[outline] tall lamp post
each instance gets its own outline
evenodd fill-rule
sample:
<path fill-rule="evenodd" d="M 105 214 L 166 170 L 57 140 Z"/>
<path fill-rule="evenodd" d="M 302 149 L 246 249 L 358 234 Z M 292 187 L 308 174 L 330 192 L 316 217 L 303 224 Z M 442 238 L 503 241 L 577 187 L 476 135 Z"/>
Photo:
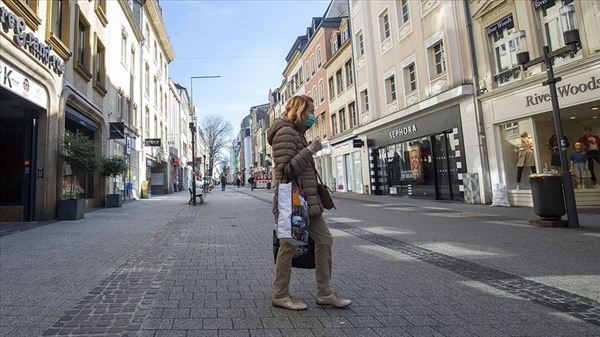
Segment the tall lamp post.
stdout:
<path fill-rule="evenodd" d="M 193 120 L 189 125 L 192 133 L 192 151 L 193 161 L 192 159 L 193 167 L 193 182 L 192 186 L 193 198 L 193 205 L 196 205 L 196 153 L 195 149 L 196 137 L 197 128 L 196 130 L 195 108 L 193 104 L 193 79 L 219 78 L 222 76 L 191 76 L 190 79 L 190 102 L 192 108 L 190 114 Z"/>
<path fill-rule="evenodd" d="M 528 68 L 539 63 L 544 63 L 547 75 L 547 80 L 542 83 L 544 86 L 549 85 L 552 108 L 557 137 L 560 141 L 560 149 L 559 153 L 562 172 L 561 172 L 568 222 L 569 227 L 579 227 L 579 223 L 572 178 L 570 174 L 567 160 L 566 149 L 556 89 L 556 83 L 562 79 L 554 76 L 553 67 L 553 60 L 557 57 L 562 57 L 575 54 L 580 48 L 580 39 L 578 30 L 576 24 L 574 4 L 571 3 L 559 9 L 560 23 L 562 29 L 565 46 L 550 53 L 549 46 L 543 46 L 543 55 L 530 61 L 524 30 L 518 31 L 515 40 L 515 45 L 517 53 L 517 61 L 522 67 L 524 71 Z"/>

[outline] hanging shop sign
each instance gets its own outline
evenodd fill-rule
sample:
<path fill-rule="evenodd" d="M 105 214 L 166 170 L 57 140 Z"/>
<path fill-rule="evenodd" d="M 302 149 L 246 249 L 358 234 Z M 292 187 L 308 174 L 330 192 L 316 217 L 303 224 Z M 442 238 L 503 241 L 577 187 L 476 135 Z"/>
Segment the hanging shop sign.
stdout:
<path fill-rule="evenodd" d="M 145 141 L 145 146 L 157 147 L 161 147 L 162 145 L 161 138 L 146 138 Z"/>
<path fill-rule="evenodd" d="M 46 92 L 43 86 L 32 80 L 16 69 L 5 63 L 0 60 L 0 86 L 20 96 L 45 109 L 47 108 L 48 102 Z"/>
<path fill-rule="evenodd" d="M 4 31 L 13 30 L 13 39 L 16 44 L 29 52 L 33 56 L 40 61 L 51 70 L 59 76 L 64 74 L 65 70 L 65 63 L 59 56 L 54 53 L 51 53 L 53 47 L 42 42 L 31 32 L 26 33 L 27 26 L 25 20 L 21 17 L 9 12 L 5 6 L 0 7 L 0 23 L 2 24 Z"/>
<path fill-rule="evenodd" d="M 125 133 L 124 128 L 125 130 L 124 122 L 110 122 L 109 125 L 109 139 L 125 139 Z"/>

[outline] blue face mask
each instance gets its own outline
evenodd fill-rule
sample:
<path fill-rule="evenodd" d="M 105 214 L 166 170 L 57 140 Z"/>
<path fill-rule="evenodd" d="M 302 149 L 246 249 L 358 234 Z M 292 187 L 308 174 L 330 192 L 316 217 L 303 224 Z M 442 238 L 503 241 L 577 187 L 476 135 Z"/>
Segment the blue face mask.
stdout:
<path fill-rule="evenodd" d="M 312 115 L 309 115 L 307 120 L 305 120 L 304 124 L 309 128 L 313 126 L 316 120 L 316 116 Z"/>

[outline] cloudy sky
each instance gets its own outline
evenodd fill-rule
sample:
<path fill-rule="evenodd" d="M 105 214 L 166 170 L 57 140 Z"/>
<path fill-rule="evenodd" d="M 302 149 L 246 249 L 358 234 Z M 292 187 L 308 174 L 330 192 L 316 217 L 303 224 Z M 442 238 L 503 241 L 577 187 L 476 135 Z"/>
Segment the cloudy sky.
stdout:
<path fill-rule="evenodd" d="M 222 77 L 215 79 L 195 79 L 193 83 L 193 97 L 199 121 L 205 113 L 219 113 L 232 123 L 234 133 L 239 131 L 241 121 L 248 113 L 250 107 L 268 102 L 268 90 L 278 88 L 283 79 L 282 73 L 286 65 L 285 57 L 298 36 L 304 34 L 313 17 L 321 17 L 329 5 L 329 0 L 305 0 L 299 1 L 283 0 L 160 0 L 164 20 L 177 59 L 169 65 L 170 75 L 174 82 L 178 82 L 190 91 L 190 77 L 217 75 Z"/>

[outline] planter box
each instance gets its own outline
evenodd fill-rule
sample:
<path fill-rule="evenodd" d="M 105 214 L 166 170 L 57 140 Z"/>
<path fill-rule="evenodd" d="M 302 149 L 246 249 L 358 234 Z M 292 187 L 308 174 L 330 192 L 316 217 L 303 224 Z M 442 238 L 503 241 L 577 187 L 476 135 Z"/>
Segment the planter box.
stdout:
<path fill-rule="evenodd" d="M 85 199 L 69 199 L 67 200 L 59 200 L 57 204 L 57 220 L 78 220 L 84 218 L 85 208 Z"/>
<path fill-rule="evenodd" d="M 122 205 L 121 194 L 106 194 L 105 197 L 105 207 L 121 207 Z"/>

